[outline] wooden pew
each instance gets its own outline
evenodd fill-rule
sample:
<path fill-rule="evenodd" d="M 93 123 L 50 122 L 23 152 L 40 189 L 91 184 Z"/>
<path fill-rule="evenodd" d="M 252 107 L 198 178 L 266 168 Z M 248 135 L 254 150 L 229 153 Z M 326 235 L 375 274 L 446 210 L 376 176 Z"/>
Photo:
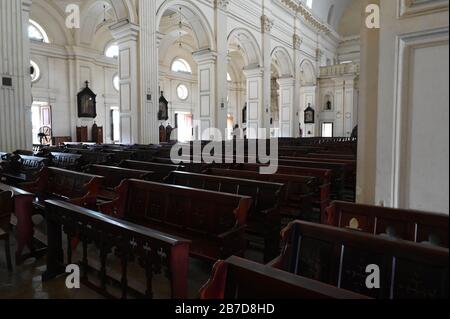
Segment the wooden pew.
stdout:
<path fill-rule="evenodd" d="M 280 204 L 280 212 L 282 216 L 292 219 L 306 219 L 311 218 L 313 198 L 315 191 L 319 192 L 319 187 L 318 180 L 313 177 L 309 177 L 294 175 L 275 174 L 271 175 L 262 175 L 257 172 L 236 170 L 218 169 L 211 168 L 206 170 L 204 173 L 217 176 L 225 176 L 237 178 L 244 178 L 252 180 L 280 183 L 285 185 Z"/>
<path fill-rule="evenodd" d="M 449 280 L 449 252 L 448 248 L 435 247 L 401 240 L 395 240 L 351 230 L 304 222 L 297 221 L 290 224 L 283 232 L 284 249 L 281 256 L 270 265 L 297 275 L 303 276 L 371 297 L 383 299 L 427 299 L 448 298 Z M 380 272 L 380 289 L 369 289 L 365 283 L 369 275 L 366 271 L 369 265 L 378 265 Z"/>
<path fill-rule="evenodd" d="M 331 180 L 331 195 L 333 199 L 338 200 L 343 199 L 346 179 L 347 164 L 331 162 L 321 162 L 310 160 L 306 161 L 302 160 L 286 160 L 280 159 L 278 164 L 281 166 L 286 166 L 301 167 L 310 168 L 329 169 L 332 171 Z"/>
<path fill-rule="evenodd" d="M 79 263 L 82 270 L 82 283 L 102 294 L 108 298 L 127 298 L 130 294 L 134 297 L 155 298 L 155 292 L 152 284 L 154 275 L 163 273 L 170 283 L 171 299 L 187 299 L 188 292 L 189 241 L 169 234 L 163 233 L 121 220 L 109 217 L 102 214 L 60 201 L 47 201 L 45 206 L 48 232 L 48 243 L 47 268 L 42 277 L 45 282 L 65 273 L 64 253 L 62 242 L 62 230 L 66 234 L 68 243 L 79 234 L 82 242 L 82 259 Z M 145 271 L 144 289 L 137 289 L 140 287 L 132 287 L 133 277 L 128 270 L 131 261 L 136 261 Z M 111 256 L 120 258 L 121 271 L 116 275 L 112 270 L 107 270 L 108 262 L 111 262 Z M 87 251 L 91 246 L 99 250 L 99 267 L 94 267 L 95 261 L 89 260 Z M 67 265 L 73 263 L 72 245 L 68 244 L 66 250 L 67 258 Z M 115 283 L 119 290 L 118 295 L 112 294 L 111 283 Z M 91 272 L 95 272 L 98 284 L 93 283 Z"/>
<path fill-rule="evenodd" d="M 128 221 L 154 229 L 192 240 L 191 255 L 211 261 L 226 258 L 234 254 L 238 255 L 243 253 L 246 247 L 245 230 L 247 215 L 253 200 L 247 196 L 242 196 L 183 187 L 136 180 L 125 180 L 116 190 L 120 196 L 114 201 L 99 206 L 100 211 L 107 215 L 122 218 Z"/>
<path fill-rule="evenodd" d="M 80 170 L 82 166 L 81 159 L 82 155 L 76 154 L 65 153 L 57 152 L 51 152 L 50 155 L 51 162 L 50 165 L 57 168 L 71 170 Z"/>
<path fill-rule="evenodd" d="M 137 170 L 153 172 L 151 179 L 155 182 L 163 182 L 164 178 L 166 178 L 171 172 L 175 171 L 184 170 L 185 167 L 171 164 L 152 163 L 150 162 L 143 162 L 127 160 L 120 163 L 118 167 Z"/>
<path fill-rule="evenodd" d="M 306 299 L 367 299 L 368 297 L 351 292 L 304 277 L 297 276 L 286 272 L 234 256 L 224 261 L 219 261 L 215 264 L 210 280 L 200 289 L 200 299 L 254 299 L 264 299 L 268 300 L 287 299 L 291 300 Z"/>
<path fill-rule="evenodd" d="M 34 195 L 25 191 L 24 190 L 0 183 L 0 192 L 9 191 L 13 193 L 14 205 L 13 211 L 14 215 L 12 219 L 12 223 L 16 228 L 16 236 L 17 246 L 15 256 L 17 265 L 21 264 L 27 257 L 37 257 L 42 251 L 36 251 L 32 245 L 34 231 L 34 227 L 32 219 Z M 30 250 L 30 254 L 23 255 L 23 250 L 27 245 Z"/>
<path fill-rule="evenodd" d="M 164 181 L 169 184 L 220 192 L 252 197 L 253 202 L 248 214 L 246 231 L 248 235 L 262 238 L 264 243 L 264 259 L 266 263 L 278 255 L 280 246 L 279 235 L 281 228 L 281 219 L 279 209 L 280 202 L 283 195 L 284 184 L 246 179 L 243 175 L 241 178 L 208 175 L 185 172 L 172 172 Z"/>
<path fill-rule="evenodd" d="M 409 241 L 421 243 L 424 242 L 448 248 L 449 234 L 449 216 L 441 214 L 400 209 L 396 209 L 349 203 L 345 202 L 335 201 L 327 209 L 327 224 L 335 227 L 355 229 L 367 233 L 378 235 L 382 234 Z"/>
<path fill-rule="evenodd" d="M 27 182 L 34 180 L 41 169 L 49 164 L 49 159 L 39 157 L 22 155 L 12 155 L 7 157 L 7 159 L 2 165 L 3 168 L 1 173 L 2 177 L 2 181 L 6 183 L 14 186 L 20 183 Z"/>
<path fill-rule="evenodd" d="M 317 179 L 319 184 L 319 190 L 315 194 L 313 198 L 313 205 L 320 213 L 321 218 L 325 218 L 325 210 L 329 205 L 331 201 L 331 177 L 332 171 L 327 169 L 307 168 L 287 166 L 278 166 L 277 174 L 288 175 L 293 175 L 307 177 L 313 177 Z M 259 171 L 262 165 L 258 164 L 238 164 L 234 165 L 227 165 L 224 167 L 229 167 L 235 169 L 246 171 L 260 172 Z M 322 223 L 325 223 L 325 220 L 321 220 Z"/>
<path fill-rule="evenodd" d="M 36 181 L 35 182 L 20 184 L 19 187 L 27 191 L 36 195 L 37 199 L 34 204 L 37 209 L 44 210 L 44 201 L 48 199 L 56 199 L 65 200 L 71 203 L 86 207 L 95 207 L 98 194 L 104 177 L 92 175 L 51 167 L 44 167 L 40 172 Z"/>
<path fill-rule="evenodd" d="M 119 186 L 123 180 L 127 179 L 131 179 L 150 180 L 153 172 L 121 168 L 109 166 L 95 165 L 89 165 L 84 169 L 84 173 L 92 175 L 100 176 L 104 177 L 99 194 L 99 199 L 104 200 L 110 201 L 116 198 L 115 188 Z"/>

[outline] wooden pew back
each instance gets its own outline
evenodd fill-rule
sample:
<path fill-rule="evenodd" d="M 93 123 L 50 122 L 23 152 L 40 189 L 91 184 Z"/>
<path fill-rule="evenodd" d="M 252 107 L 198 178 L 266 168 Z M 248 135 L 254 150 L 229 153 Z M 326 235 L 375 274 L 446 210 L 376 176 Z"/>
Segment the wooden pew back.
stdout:
<path fill-rule="evenodd" d="M 202 189 L 217 192 L 227 193 L 252 197 L 253 201 L 252 208 L 248 217 L 248 221 L 265 221 L 265 215 L 271 212 L 278 212 L 278 208 L 283 190 L 284 184 L 269 182 L 264 182 L 247 179 L 220 176 L 215 176 L 178 171 L 170 173 L 165 182 L 169 184 Z"/>
<path fill-rule="evenodd" d="M 211 260 L 216 260 L 220 258 L 226 258 L 233 254 L 242 252 L 245 248 L 244 234 L 247 215 L 253 200 L 249 197 L 208 191 L 178 186 L 135 180 L 125 180 L 117 189 L 119 197 L 112 202 L 100 206 L 100 210 L 107 215 L 119 217 L 135 223 L 178 235 L 193 240 L 192 253 L 197 256 Z"/>
<path fill-rule="evenodd" d="M 152 175 L 152 181 L 161 182 L 173 171 L 183 170 L 183 167 L 181 166 L 171 164 L 167 164 L 148 162 L 143 162 L 127 160 L 120 163 L 118 167 L 138 170 L 155 172 Z"/>
<path fill-rule="evenodd" d="M 247 171 L 211 168 L 205 171 L 206 174 L 218 176 L 224 176 L 238 178 L 243 178 L 253 180 L 284 184 L 285 186 L 282 194 L 280 206 L 283 213 L 283 208 L 288 209 L 291 207 L 297 207 L 302 209 L 298 211 L 298 217 L 311 213 L 312 206 L 312 200 L 315 191 L 320 189 L 316 177 L 310 177 L 294 175 L 275 174 L 271 175 L 264 175 L 251 171 Z"/>
<path fill-rule="evenodd" d="M 283 270 L 372 297 L 386 299 L 421 298 L 448 298 L 449 254 L 448 249 L 423 245 L 400 240 L 393 240 L 356 231 L 298 221 L 290 224 L 283 232 L 284 247 L 281 257 L 274 264 Z M 365 283 L 369 275 L 366 271 L 370 265 L 378 265 L 380 272 L 380 289 L 369 289 Z"/>
<path fill-rule="evenodd" d="M 351 228 L 375 235 L 381 234 L 419 243 L 424 242 L 448 248 L 449 232 L 449 219 L 448 215 L 409 210 L 395 209 L 335 201 L 327 209 L 327 224 L 333 226 L 343 228 Z"/>
<path fill-rule="evenodd" d="M 65 153 L 57 152 L 52 152 L 50 153 L 51 161 L 51 165 L 55 167 L 63 169 L 76 170 L 80 169 L 82 165 L 81 161 L 82 155 L 76 154 Z"/>
<path fill-rule="evenodd" d="M 210 279 L 205 286 L 200 289 L 200 299 L 287 299 L 291 300 L 296 299 L 367 299 L 367 297 L 348 291 L 341 289 L 304 277 L 297 276 L 284 271 L 256 263 L 248 260 L 233 256 L 225 261 L 218 261 L 215 265 Z"/>
<path fill-rule="evenodd" d="M 98 194 L 103 177 L 76 172 L 52 167 L 45 167 L 40 171 L 38 179 L 34 183 L 22 184 L 22 187 L 28 191 L 38 195 L 40 199 L 59 198 L 68 200 L 79 199 L 88 197 L 95 198 Z"/>
<path fill-rule="evenodd" d="M 61 229 L 65 232 L 69 241 L 79 234 L 82 242 L 83 258 L 80 263 L 83 268 L 83 283 L 101 292 L 107 297 L 126 298 L 132 293 L 136 297 L 152 298 L 156 296 L 152 285 L 154 274 L 163 273 L 170 283 L 170 290 L 172 299 L 186 299 L 188 295 L 188 285 L 189 241 L 181 238 L 113 218 L 66 203 L 57 201 L 46 201 L 46 207 L 49 243 L 47 261 L 47 270 L 42 279 L 46 282 L 65 272 L 61 233 Z M 136 259 L 145 271 L 146 278 L 143 291 L 139 291 L 130 285 L 132 277 L 128 270 L 128 264 Z M 95 284 L 90 281 L 88 274 L 92 268 L 87 252 L 90 245 L 100 251 L 100 269 L 94 269 L 100 272 L 100 284 Z M 113 251 L 119 252 L 115 255 L 121 260 L 121 272 L 115 276 L 108 273 L 107 264 Z M 112 295 L 110 286 L 112 282 L 120 289 L 119 295 Z M 69 244 L 67 251 L 68 264 L 72 263 L 72 252 Z M 118 276 L 120 280 L 114 279 Z"/>

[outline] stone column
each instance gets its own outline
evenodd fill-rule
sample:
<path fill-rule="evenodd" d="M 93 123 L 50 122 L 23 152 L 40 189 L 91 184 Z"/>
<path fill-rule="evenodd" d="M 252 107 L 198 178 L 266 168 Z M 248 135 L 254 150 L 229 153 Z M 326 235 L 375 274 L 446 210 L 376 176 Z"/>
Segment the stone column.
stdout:
<path fill-rule="evenodd" d="M 262 128 L 263 121 L 264 115 L 265 110 L 263 106 L 263 94 L 262 90 L 263 84 L 263 69 L 259 68 L 252 69 L 244 69 L 244 73 L 247 79 L 247 138 L 258 138 L 258 128 Z"/>
<path fill-rule="evenodd" d="M 294 132 L 293 137 L 300 137 L 299 124 L 301 123 L 302 115 L 300 106 L 301 104 L 300 95 L 300 91 L 301 85 L 299 72 L 300 70 L 299 64 L 297 63 L 299 58 L 302 41 L 299 35 L 295 32 L 293 38 L 293 47 L 294 55 L 293 53 L 294 73 L 294 99 L 293 97 L 294 112 L 292 113 L 293 119 L 293 128 Z M 305 128 L 304 124 L 301 125 L 303 132 Z M 294 19 L 294 23 L 296 26 L 296 16 Z"/>
<path fill-rule="evenodd" d="M 376 159 L 377 137 L 378 96 L 379 54 L 379 40 L 380 34 L 379 29 L 375 29 L 361 28 L 361 67 L 359 84 L 360 88 L 358 118 L 358 135 L 357 178 L 356 198 L 358 203 L 374 205 L 375 203 Z M 369 3 L 380 4 L 379 0 L 362 0 L 362 15 L 366 17 L 365 8 Z"/>
<path fill-rule="evenodd" d="M 261 18 L 262 45 L 263 65 L 263 88 L 262 97 L 263 101 L 260 121 L 259 124 L 261 128 L 267 128 L 266 136 L 270 136 L 270 119 L 271 97 L 271 68 L 272 64 L 271 49 L 271 31 L 273 27 L 273 21 L 264 13 Z"/>
<path fill-rule="evenodd" d="M 0 75 L 1 79 L 0 86 L 0 150 L 10 152 L 19 149 L 32 149 L 32 131 L 31 108 L 32 101 L 31 92 L 30 61 L 30 51 L 28 33 L 29 16 L 32 0 L 24 0 L 16 1 L 1 1 L 0 4 L 0 42 L 4 49 L 0 50 Z"/>
<path fill-rule="evenodd" d="M 338 79 L 336 79 L 335 86 L 336 84 L 335 91 L 335 99 L 334 103 L 335 111 L 334 136 L 341 137 L 345 136 L 344 133 L 344 114 L 345 94 L 344 89 L 345 81 L 341 78 Z"/>
<path fill-rule="evenodd" d="M 222 133 L 223 138 L 226 139 L 227 120 L 228 112 L 228 103 L 227 99 L 228 93 L 228 85 L 227 76 L 229 59 L 228 58 L 228 41 L 227 37 L 228 35 L 227 24 L 228 16 L 227 18 L 228 7 L 230 0 L 216 0 L 215 3 L 216 8 L 215 11 L 215 20 L 217 55 L 216 67 L 217 85 L 217 91 L 215 103 L 215 107 L 217 108 L 216 117 L 216 126 Z"/>
<path fill-rule="evenodd" d="M 216 75 L 216 64 L 217 54 L 209 49 L 198 51 L 193 53 L 193 57 L 198 66 L 198 75 L 199 97 L 198 96 L 199 106 L 196 111 L 195 118 L 198 122 L 199 127 L 196 127 L 198 138 L 202 140 L 211 140 L 217 138 L 211 129 L 216 127 L 216 110 L 219 106 L 215 106 L 216 100 L 216 81 L 215 83 Z"/>
<path fill-rule="evenodd" d="M 141 143 L 146 144 L 159 144 L 159 125 L 158 117 L 160 92 L 159 91 L 159 45 L 161 40 L 161 36 L 158 32 L 158 27 L 156 24 L 156 1 L 139 0 L 140 16 L 141 25 L 140 34 L 140 107 Z"/>
<path fill-rule="evenodd" d="M 140 119 L 141 113 L 139 109 L 139 89 L 138 66 L 138 46 L 139 26 L 129 22 L 128 20 L 122 20 L 110 27 L 110 29 L 119 46 L 119 66 L 120 88 L 120 129 L 121 143 L 126 144 L 140 143 Z"/>
<path fill-rule="evenodd" d="M 355 83 L 354 79 L 349 77 L 345 79 L 344 90 L 344 102 L 343 115 L 344 119 L 343 136 L 350 137 L 354 126 L 353 123 L 353 117 L 357 115 L 354 112 Z"/>
<path fill-rule="evenodd" d="M 280 113 L 279 117 L 280 121 L 280 128 L 279 137 L 291 137 L 295 136 L 295 130 L 297 129 L 295 125 L 296 120 L 296 114 L 294 106 L 294 91 L 295 79 L 292 77 L 278 79 L 279 89 L 280 94 L 279 99 L 279 109 Z"/>

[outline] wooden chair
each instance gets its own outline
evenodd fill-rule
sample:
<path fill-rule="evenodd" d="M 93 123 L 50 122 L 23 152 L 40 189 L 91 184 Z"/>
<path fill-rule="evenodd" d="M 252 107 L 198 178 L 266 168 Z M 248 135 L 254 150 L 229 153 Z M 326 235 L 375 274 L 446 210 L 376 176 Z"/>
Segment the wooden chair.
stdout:
<path fill-rule="evenodd" d="M 12 272 L 12 264 L 10 250 L 9 232 L 10 226 L 11 215 L 13 211 L 13 193 L 9 191 L 5 191 L 0 193 L 0 241 L 5 241 L 5 251 L 8 270 Z"/>

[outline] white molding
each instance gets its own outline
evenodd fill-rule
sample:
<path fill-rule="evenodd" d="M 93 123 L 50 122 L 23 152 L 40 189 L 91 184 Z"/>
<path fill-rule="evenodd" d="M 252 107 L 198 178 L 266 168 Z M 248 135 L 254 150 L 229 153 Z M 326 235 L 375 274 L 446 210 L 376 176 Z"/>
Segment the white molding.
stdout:
<path fill-rule="evenodd" d="M 409 106 L 410 106 L 411 70 L 411 64 L 416 49 L 436 46 L 448 43 L 449 39 L 449 28 L 445 27 L 402 35 L 397 38 L 396 50 L 397 54 L 395 75 L 396 79 L 396 86 L 394 92 L 394 99 L 393 122 L 394 130 L 393 143 L 392 180 L 391 195 L 393 207 L 407 207 L 409 200 L 406 191 L 409 185 L 409 169 L 411 164 L 410 159 L 410 140 L 412 135 L 410 126 L 411 116 Z"/>
<path fill-rule="evenodd" d="M 407 18 L 411 17 L 439 12 L 444 11 L 448 11 L 449 7 L 449 3 L 448 0 L 398 0 L 398 18 Z"/>

